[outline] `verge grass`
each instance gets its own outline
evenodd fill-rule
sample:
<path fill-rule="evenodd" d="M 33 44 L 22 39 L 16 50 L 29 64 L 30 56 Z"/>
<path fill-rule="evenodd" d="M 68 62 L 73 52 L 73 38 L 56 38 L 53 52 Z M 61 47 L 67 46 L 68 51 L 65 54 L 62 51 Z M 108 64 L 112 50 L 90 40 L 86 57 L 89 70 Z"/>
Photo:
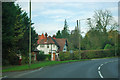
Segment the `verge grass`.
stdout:
<path fill-rule="evenodd" d="M 2 68 L 2 72 L 8 72 L 19 71 L 30 70 L 39 68 L 47 66 L 51 66 L 57 64 L 68 63 L 81 61 L 92 60 L 90 59 L 83 59 L 79 60 L 74 60 L 60 61 L 43 61 L 31 64 L 30 68 L 28 64 L 23 65 L 11 66 L 4 67 Z M 92 58 L 94 59 L 98 59 L 111 58 L 117 58 L 115 57 L 105 57 L 103 58 Z"/>
<path fill-rule="evenodd" d="M 19 65 L 19 66 L 17 65 L 17 66 L 9 66 L 5 68 L 5 67 L 3 67 L 2 72 L 24 71 L 23 70 L 31 70 L 31 69 L 37 69 L 37 68 L 45 67 L 45 66 L 51 66 L 51 65 L 55 65 L 55 64 L 61 64 L 61 63 L 70 63 L 70 62 L 85 61 L 85 60 L 88 60 L 88 59 L 81 59 L 81 60 L 67 60 L 67 61 L 42 61 L 42 62 L 33 63 L 33 64 L 31 64 L 31 66 L 29 67 L 29 65 L 28 64 L 25 64 L 25 65 Z M 91 60 L 89 59 L 89 60 Z"/>

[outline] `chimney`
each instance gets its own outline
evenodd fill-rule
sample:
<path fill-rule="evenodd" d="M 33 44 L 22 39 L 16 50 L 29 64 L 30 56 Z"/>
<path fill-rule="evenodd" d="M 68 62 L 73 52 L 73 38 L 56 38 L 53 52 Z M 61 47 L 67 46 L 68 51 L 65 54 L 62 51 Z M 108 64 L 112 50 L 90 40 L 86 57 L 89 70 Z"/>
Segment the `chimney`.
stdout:
<path fill-rule="evenodd" d="M 55 39 L 55 35 L 53 35 L 53 39 Z"/>
<path fill-rule="evenodd" d="M 45 35 L 46 39 L 48 35 L 46 32 Z"/>

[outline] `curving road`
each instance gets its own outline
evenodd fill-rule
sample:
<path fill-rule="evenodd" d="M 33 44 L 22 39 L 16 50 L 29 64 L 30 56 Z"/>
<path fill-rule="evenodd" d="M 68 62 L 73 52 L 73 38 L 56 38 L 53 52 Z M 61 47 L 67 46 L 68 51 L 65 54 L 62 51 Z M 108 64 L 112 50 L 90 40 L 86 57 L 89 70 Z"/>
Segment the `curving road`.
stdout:
<path fill-rule="evenodd" d="M 50 66 L 46 67 L 31 71 L 14 72 L 10 73 L 4 73 L 3 75 L 9 78 L 11 77 L 12 78 L 118 78 L 118 58 L 113 58 L 111 59 L 95 59 L 87 61 L 76 62 L 61 64 L 56 65 L 52 66 Z"/>

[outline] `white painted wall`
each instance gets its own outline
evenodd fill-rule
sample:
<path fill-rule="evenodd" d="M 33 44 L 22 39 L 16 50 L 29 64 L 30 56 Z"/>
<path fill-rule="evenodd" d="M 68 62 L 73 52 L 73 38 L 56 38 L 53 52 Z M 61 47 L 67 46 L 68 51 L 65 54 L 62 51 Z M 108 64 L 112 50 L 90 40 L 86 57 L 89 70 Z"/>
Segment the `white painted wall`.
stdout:
<path fill-rule="evenodd" d="M 63 52 L 66 52 L 67 51 L 67 47 L 66 42 L 63 49 Z"/>
<path fill-rule="evenodd" d="M 47 44 L 43 45 L 38 45 L 37 49 L 45 52 L 43 53 L 45 54 L 49 54 L 50 51 L 51 53 L 51 44 L 47 45 Z M 53 52 L 57 51 L 58 47 L 54 44 L 52 44 L 52 52 Z M 46 47 L 49 46 L 49 48 Z M 40 46 L 45 46 L 43 47 Z"/>

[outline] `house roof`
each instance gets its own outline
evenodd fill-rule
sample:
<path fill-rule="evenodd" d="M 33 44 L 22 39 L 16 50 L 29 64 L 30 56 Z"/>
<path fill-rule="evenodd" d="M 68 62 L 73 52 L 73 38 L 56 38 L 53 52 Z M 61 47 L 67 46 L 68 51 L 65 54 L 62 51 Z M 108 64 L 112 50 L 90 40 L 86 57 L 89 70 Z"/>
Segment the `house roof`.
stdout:
<path fill-rule="evenodd" d="M 39 44 L 40 40 L 45 39 L 45 37 L 43 33 L 42 35 L 38 35 L 38 39 L 37 44 Z"/>
<path fill-rule="evenodd" d="M 62 51 L 67 40 L 68 39 L 60 38 L 53 38 L 49 36 L 50 37 L 47 37 L 42 34 L 41 36 L 38 36 L 38 42 L 37 40 L 38 44 L 56 44 L 58 47 L 58 51 Z"/>
<path fill-rule="evenodd" d="M 39 40 L 39 44 L 55 44 L 55 43 L 52 39 L 51 37 L 49 37 Z"/>
<path fill-rule="evenodd" d="M 56 38 L 55 40 L 58 44 L 60 48 L 59 47 L 58 51 L 62 51 L 67 40 L 63 38 Z"/>

